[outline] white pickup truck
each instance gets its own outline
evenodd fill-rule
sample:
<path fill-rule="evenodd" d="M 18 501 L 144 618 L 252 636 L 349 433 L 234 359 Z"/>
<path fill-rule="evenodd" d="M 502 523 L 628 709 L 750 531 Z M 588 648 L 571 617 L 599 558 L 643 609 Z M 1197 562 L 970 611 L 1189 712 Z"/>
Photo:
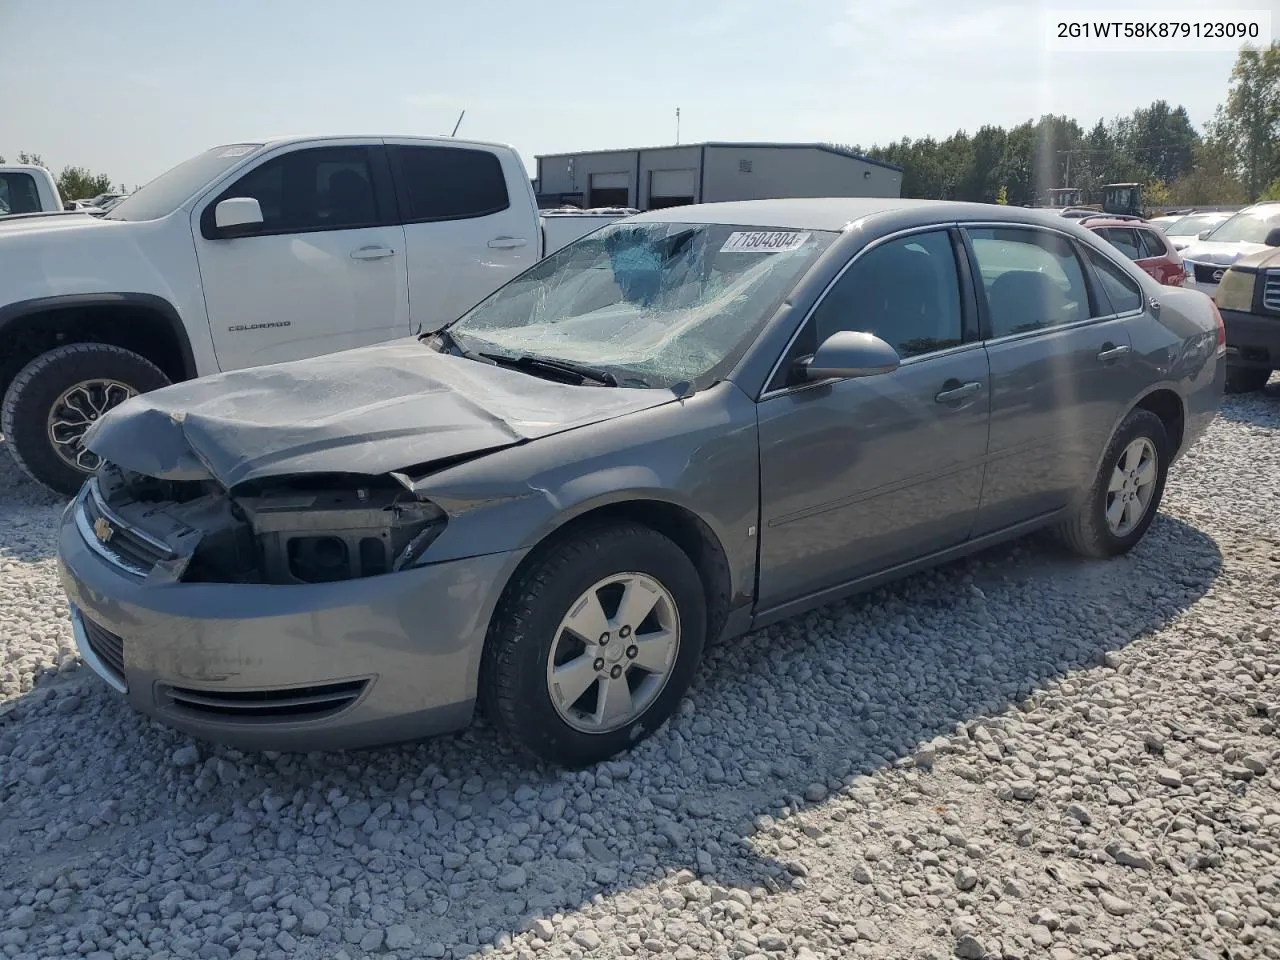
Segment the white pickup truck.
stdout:
<path fill-rule="evenodd" d="M 134 394 L 215 372 L 312 356 L 432 330 L 453 319 L 549 252 L 626 213 L 540 218 L 530 180 L 516 150 L 504 145 L 448 138 L 339 136 L 283 138 L 215 147 L 170 169 L 99 216 L 67 213 L 0 218 L 0 428 L 17 462 L 33 478 L 61 492 L 73 493 L 98 463 L 81 444 L 82 433 L 108 409 Z"/>
<path fill-rule="evenodd" d="M 0 165 L 0 219 L 11 216 L 63 210 L 63 204 L 55 180 L 45 167 L 28 164 Z"/>

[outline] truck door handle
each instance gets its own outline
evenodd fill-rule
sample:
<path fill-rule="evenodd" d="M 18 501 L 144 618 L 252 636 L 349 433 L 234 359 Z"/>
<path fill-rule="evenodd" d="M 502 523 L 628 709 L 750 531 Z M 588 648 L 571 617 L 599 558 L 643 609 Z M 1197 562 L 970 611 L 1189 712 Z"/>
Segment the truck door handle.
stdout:
<path fill-rule="evenodd" d="M 1097 359 L 1105 363 L 1119 359 L 1129 354 L 1132 348 L 1126 344 L 1114 345 L 1107 342 L 1097 355 Z"/>
<path fill-rule="evenodd" d="M 969 399 L 977 395 L 982 387 L 982 382 L 969 382 L 945 389 L 935 395 L 935 401 L 942 404 L 953 403 Z M 956 381 L 948 381 L 949 384 Z"/>
<path fill-rule="evenodd" d="M 488 242 L 488 247 L 498 249 L 508 249 L 521 247 L 527 244 L 527 239 L 518 237 L 503 236 L 492 239 Z"/>
<path fill-rule="evenodd" d="M 359 248 L 350 252 L 350 257 L 354 260 L 376 260 L 390 257 L 395 255 L 396 251 L 388 247 L 376 245 L 372 245 Z"/>

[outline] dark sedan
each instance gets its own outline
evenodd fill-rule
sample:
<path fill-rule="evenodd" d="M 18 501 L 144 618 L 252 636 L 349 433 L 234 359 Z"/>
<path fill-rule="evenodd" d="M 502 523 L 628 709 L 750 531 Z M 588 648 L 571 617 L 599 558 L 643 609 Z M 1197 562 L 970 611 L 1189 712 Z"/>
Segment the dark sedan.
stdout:
<path fill-rule="evenodd" d="M 1040 528 L 1054 526 L 1081 555 L 1106 558 L 1132 549 L 1155 517 L 1169 468 L 1214 418 L 1223 386 L 1223 330 L 1212 301 L 1197 291 L 1162 287 L 1092 233 L 1053 214 L 1010 207 L 892 199 L 800 199 L 688 206 L 643 214 L 605 227 L 537 264 L 446 328 L 416 339 L 182 383 L 126 401 L 91 429 L 86 443 L 105 463 L 64 514 L 59 561 L 84 659 L 138 709 L 194 734 L 254 748 L 331 749 L 418 737 L 466 725 L 478 701 L 509 738 L 539 757 L 573 766 L 609 757 L 655 731 L 679 704 L 708 638 L 729 638 L 882 582 Z"/>

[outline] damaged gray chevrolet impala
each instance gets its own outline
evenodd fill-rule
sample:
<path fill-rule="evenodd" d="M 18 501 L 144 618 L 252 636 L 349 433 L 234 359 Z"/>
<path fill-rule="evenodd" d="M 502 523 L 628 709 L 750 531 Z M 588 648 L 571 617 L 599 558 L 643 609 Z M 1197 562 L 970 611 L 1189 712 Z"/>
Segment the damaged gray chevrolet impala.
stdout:
<path fill-rule="evenodd" d="M 83 659 L 137 709 L 193 734 L 250 748 L 331 750 L 418 738 L 467 725 L 478 703 L 505 736 L 537 757 L 574 767 L 614 755 L 660 727 L 688 688 L 704 646 L 993 543 L 1052 525 L 1084 556 L 1118 556 L 1137 544 L 1156 514 L 1169 467 L 1215 416 L 1223 383 L 1223 329 L 1211 300 L 1196 291 L 1158 286 L 1090 232 L 1058 217 L 1018 208 L 895 199 L 811 199 L 712 204 L 650 212 L 607 227 L 540 262 L 444 329 L 404 341 L 209 377 L 133 398 L 96 423 L 85 441 L 104 463 L 63 515 L 58 553 Z"/>

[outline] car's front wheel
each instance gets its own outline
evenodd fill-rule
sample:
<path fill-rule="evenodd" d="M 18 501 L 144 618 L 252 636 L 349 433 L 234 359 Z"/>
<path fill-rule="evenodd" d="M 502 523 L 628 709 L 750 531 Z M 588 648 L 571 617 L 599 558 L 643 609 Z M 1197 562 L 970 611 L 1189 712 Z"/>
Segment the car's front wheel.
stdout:
<path fill-rule="evenodd" d="M 611 757 L 653 733 L 676 708 L 698 665 L 706 633 L 706 603 L 702 583 L 690 559 L 674 542 L 651 529 L 628 522 L 586 528 L 541 550 L 507 588 L 491 623 L 482 666 L 481 693 L 486 714 L 517 745 L 545 761 L 578 768 Z"/>
<path fill-rule="evenodd" d="M 1094 482 L 1074 517 L 1062 525 L 1059 532 L 1066 544 L 1080 555 L 1102 558 L 1120 555 L 1130 550 L 1139 542 L 1154 519 L 1162 497 L 1169 460 L 1169 444 L 1167 432 L 1161 419 L 1149 411 L 1137 408 L 1127 416 L 1111 439 Z"/>
<path fill-rule="evenodd" d="M 82 444 L 85 433 L 103 414 L 129 397 L 165 386 L 170 382 L 160 369 L 140 355 L 114 345 L 93 342 L 62 345 L 36 357 L 17 373 L 5 394 L 0 412 L 0 428 L 18 465 L 32 478 L 63 494 L 73 495 L 98 466 L 98 458 Z"/>

